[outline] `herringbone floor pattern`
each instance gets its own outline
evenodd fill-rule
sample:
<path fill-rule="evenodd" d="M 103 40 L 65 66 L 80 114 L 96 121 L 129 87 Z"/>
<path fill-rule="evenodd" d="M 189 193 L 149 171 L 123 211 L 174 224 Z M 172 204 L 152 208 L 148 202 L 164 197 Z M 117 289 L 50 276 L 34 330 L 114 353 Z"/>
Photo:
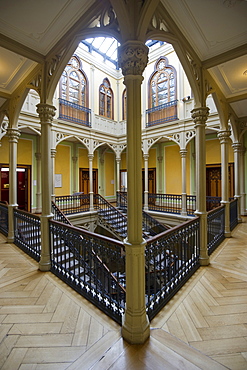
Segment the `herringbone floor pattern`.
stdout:
<path fill-rule="evenodd" d="M 247 369 L 247 225 L 246 221 L 236 227 L 231 238 L 225 240 L 219 248 L 212 254 L 210 266 L 201 268 L 156 317 L 152 322 L 150 339 L 143 345 L 128 345 L 121 337 L 121 331 L 119 326 L 49 272 L 39 272 L 37 263 L 27 256 L 14 245 L 6 243 L 6 238 L 0 235 L 0 369 L 11 370 L 19 369 L 26 370 L 101 369 L 127 370 L 152 369 L 232 369 L 236 370 Z"/>

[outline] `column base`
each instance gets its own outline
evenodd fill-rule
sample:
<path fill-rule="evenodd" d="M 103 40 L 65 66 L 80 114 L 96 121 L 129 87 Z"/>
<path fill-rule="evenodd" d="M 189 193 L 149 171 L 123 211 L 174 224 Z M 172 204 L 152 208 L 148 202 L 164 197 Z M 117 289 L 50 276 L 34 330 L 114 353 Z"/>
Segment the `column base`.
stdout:
<path fill-rule="evenodd" d="M 45 272 L 50 271 L 51 267 L 51 263 L 50 261 L 48 262 L 44 262 L 46 261 L 42 262 L 40 259 L 39 264 L 39 270 Z"/>
<path fill-rule="evenodd" d="M 208 266 L 210 263 L 210 258 L 209 257 L 203 258 L 205 257 L 199 257 L 199 261 L 201 266 Z"/>
<path fill-rule="evenodd" d="M 139 316 L 135 316 L 137 315 L 132 316 L 130 313 L 126 313 L 123 317 L 122 334 L 123 339 L 127 341 L 128 343 L 133 344 L 142 344 L 146 342 L 150 335 L 150 327 L 149 320 L 145 312 Z M 134 323 L 135 320 L 139 322 L 140 325 Z M 132 324 L 133 325 L 128 325 L 127 321 Z M 128 317 L 126 320 L 126 316 Z"/>

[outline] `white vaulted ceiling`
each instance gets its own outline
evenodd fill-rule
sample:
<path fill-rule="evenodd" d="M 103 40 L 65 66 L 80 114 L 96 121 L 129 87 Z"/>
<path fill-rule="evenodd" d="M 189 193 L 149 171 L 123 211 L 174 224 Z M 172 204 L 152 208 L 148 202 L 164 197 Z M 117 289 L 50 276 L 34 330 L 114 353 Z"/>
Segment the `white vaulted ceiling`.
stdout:
<path fill-rule="evenodd" d="M 239 118 L 247 117 L 247 71 L 247 47 L 247 1 L 243 0 L 161 0 L 168 13 L 189 43 L 196 52 L 205 67 L 211 74 Z M 87 0 L 0 0 L 0 106 L 7 100 L 19 84 L 39 62 L 42 62 L 47 54 L 76 23 L 96 0 Z"/>

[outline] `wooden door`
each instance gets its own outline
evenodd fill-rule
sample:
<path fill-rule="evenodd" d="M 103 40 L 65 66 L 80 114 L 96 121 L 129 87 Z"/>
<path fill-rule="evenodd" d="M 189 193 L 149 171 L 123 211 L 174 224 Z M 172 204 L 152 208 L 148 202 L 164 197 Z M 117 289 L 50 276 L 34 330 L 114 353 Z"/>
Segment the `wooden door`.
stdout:
<path fill-rule="evenodd" d="M 86 169 L 80 168 L 80 192 L 82 192 L 85 194 L 89 194 L 90 190 L 89 171 L 89 169 Z M 96 194 L 98 193 L 97 188 L 98 190 L 98 171 L 97 169 L 93 169 L 93 190 L 94 194 Z"/>
<path fill-rule="evenodd" d="M 215 165 L 207 165 L 206 170 L 206 195 L 209 196 L 216 197 L 220 197 L 222 196 L 221 187 L 221 167 L 220 163 Z M 230 162 L 229 167 L 229 198 L 234 196 L 234 164 Z"/>

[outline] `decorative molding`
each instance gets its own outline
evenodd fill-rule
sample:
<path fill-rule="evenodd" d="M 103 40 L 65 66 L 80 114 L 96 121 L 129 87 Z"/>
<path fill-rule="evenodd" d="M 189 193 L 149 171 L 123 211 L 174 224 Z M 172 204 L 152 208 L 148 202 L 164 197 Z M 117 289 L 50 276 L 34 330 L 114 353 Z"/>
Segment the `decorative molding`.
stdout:
<path fill-rule="evenodd" d="M 149 50 L 147 46 L 143 43 L 138 41 L 129 41 L 119 47 L 119 65 L 121 68 L 124 76 L 131 75 L 139 75 L 141 76 L 147 64 L 148 60 L 148 54 Z"/>

